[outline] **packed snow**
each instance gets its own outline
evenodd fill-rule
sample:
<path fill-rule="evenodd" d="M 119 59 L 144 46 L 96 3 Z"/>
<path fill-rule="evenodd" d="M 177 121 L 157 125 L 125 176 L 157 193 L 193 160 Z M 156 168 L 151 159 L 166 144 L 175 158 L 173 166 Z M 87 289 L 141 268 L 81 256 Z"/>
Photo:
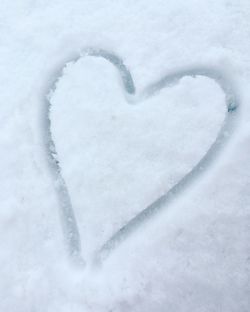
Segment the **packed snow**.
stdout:
<path fill-rule="evenodd" d="M 249 0 L 105 1 L 1 0 L 0 5 L 0 92 L 1 108 L 0 215 L 0 312 L 89 312 L 124 311 L 195 312 L 248 312 L 250 308 L 249 258 L 250 208 L 250 97 L 249 92 L 250 70 L 250 4 Z M 108 256 L 96 262 L 96 255 L 107 252 Z"/>

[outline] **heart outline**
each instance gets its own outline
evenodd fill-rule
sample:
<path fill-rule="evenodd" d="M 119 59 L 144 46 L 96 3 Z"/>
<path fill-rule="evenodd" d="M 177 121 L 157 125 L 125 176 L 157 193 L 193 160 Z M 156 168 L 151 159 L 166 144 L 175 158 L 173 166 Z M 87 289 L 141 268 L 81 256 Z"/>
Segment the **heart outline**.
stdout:
<path fill-rule="evenodd" d="M 157 92 L 164 88 L 177 84 L 183 77 L 192 77 L 201 76 L 209 78 L 215 81 L 225 94 L 226 114 L 220 129 L 217 134 L 216 138 L 207 151 L 194 167 L 169 190 L 141 211 L 111 236 L 94 255 L 93 263 L 102 263 L 113 250 L 126 238 L 139 227 L 146 222 L 164 208 L 166 207 L 189 187 L 212 163 L 230 136 L 233 129 L 236 118 L 236 112 L 239 106 L 239 100 L 233 87 L 233 85 L 222 72 L 217 69 L 210 66 L 198 66 L 179 70 L 164 76 L 144 89 L 138 97 L 136 94 L 136 88 L 131 74 L 129 70 L 125 65 L 120 57 L 115 54 L 105 50 L 93 48 L 87 48 L 77 57 L 70 62 L 77 62 L 80 58 L 88 56 L 95 57 L 100 57 L 110 62 L 119 72 L 127 101 L 140 101 L 153 96 Z M 46 146 L 50 167 L 55 184 L 61 210 L 61 216 L 64 235 L 70 257 L 77 263 L 84 264 L 81 251 L 81 240 L 75 215 L 66 183 L 62 175 L 54 141 L 52 137 L 50 114 L 51 104 L 50 99 L 56 87 L 57 83 L 63 75 L 63 71 L 58 75 L 47 96 L 46 129 Z"/>

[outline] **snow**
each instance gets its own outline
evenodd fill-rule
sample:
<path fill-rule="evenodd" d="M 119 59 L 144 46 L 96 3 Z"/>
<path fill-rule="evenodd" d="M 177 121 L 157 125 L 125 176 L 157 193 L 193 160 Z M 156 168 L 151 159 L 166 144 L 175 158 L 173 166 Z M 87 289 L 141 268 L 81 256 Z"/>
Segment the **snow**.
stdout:
<path fill-rule="evenodd" d="M 0 201 L 0 311 L 10 312 L 45 311 L 99 312 L 110 311 L 212 311 L 243 312 L 249 310 L 249 212 L 250 200 L 249 123 L 250 33 L 250 4 L 248 0 L 164 1 L 80 1 L 2 0 L 0 4 L 0 77 L 1 122 L 0 143 L 1 150 Z M 155 216 L 142 223 L 110 252 L 104 262 L 96 267 L 93 262 L 94 255 L 121 227 L 183 179 L 208 152 L 229 113 L 235 115 L 235 125 L 221 138 L 227 141 L 205 166 L 201 174 L 196 175 L 175 201 L 166 204 Z M 72 229 L 65 217 L 69 197 L 78 228 L 81 254 L 86 266 L 76 264 L 69 253 L 67 237 Z M 136 91 L 126 95 L 126 84 L 116 66 L 106 59 L 84 54 L 89 47 L 106 51 L 120 58 L 133 79 Z M 157 92 L 147 95 L 147 91 L 164 77 L 178 72 L 189 73 L 181 75 L 176 83 L 160 87 Z M 55 146 L 60 167 L 51 160 L 48 153 L 49 125 Z M 232 91 L 240 105 L 234 112 L 228 113 L 225 103 Z M 223 73 L 223 82 L 208 74 L 209 71 Z M 197 68 L 208 68 L 204 76 L 191 74 Z M 58 168 L 69 194 L 64 195 Z"/>

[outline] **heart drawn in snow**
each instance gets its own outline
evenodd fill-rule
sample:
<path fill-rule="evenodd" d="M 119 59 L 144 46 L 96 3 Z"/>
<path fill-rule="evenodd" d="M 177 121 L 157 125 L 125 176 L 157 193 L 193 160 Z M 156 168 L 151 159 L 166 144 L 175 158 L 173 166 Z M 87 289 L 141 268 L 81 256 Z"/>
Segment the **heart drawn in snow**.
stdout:
<path fill-rule="evenodd" d="M 49 99 L 48 126 L 49 153 L 54 177 L 57 181 L 57 191 L 60 203 L 62 223 L 69 252 L 73 257 L 102 259 L 113 250 L 118 243 L 137 229 L 184 191 L 213 161 L 230 131 L 238 103 L 231 84 L 218 70 L 204 67 L 191 68 L 178 71 L 162 78 L 148 87 L 137 95 L 131 74 L 120 58 L 108 52 L 101 50 L 90 49 L 76 60 L 68 64 L 59 78 Z"/>

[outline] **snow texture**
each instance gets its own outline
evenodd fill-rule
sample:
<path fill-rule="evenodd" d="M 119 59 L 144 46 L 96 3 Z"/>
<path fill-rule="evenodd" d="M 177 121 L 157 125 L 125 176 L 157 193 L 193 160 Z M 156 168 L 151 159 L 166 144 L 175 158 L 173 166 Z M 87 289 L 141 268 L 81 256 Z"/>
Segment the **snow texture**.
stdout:
<path fill-rule="evenodd" d="M 249 312 L 249 263 L 250 167 L 249 156 L 250 105 L 249 85 L 250 77 L 250 4 L 248 0 L 110 1 L 92 1 L 2 0 L 0 4 L 0 77 L 1 120 L 0 145 L 1 149 L 0 176 L 1 193 L 0 228 L 0 311 L 11 312 L 89 312 L 124 311 L 195 312 Z"/>

